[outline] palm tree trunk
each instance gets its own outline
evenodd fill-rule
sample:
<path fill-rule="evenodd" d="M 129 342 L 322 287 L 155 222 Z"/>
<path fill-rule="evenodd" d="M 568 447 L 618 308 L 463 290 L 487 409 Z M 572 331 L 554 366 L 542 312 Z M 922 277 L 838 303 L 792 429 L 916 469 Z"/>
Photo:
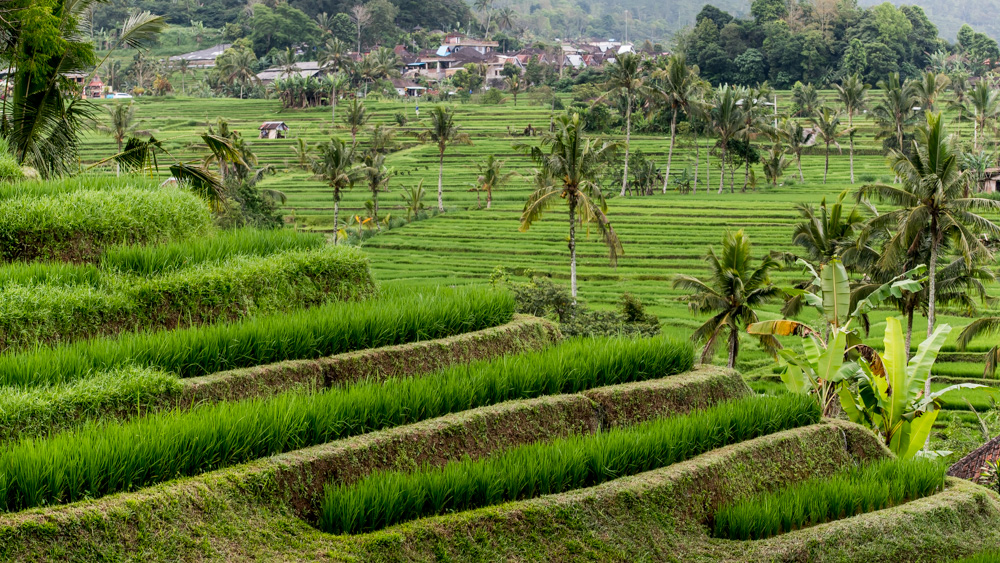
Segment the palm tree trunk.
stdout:
<path fill-rule="evenodd" d="M 739 333 L 735 327 L 730 328 L 729 343 L 728 360 L 727 367 L 730 369 L 734 369 L 736 360 L 739 352 Z"/>
<path fill-rule="evenodd" d="M 571 193 L 570 198 L 569 209 L 570 234 L 568 243 L 570 255 L 571 295 L 575 305 L 577 294 L 576 254 L 575 233 L 575 208 L 576 204 L 574 199 L 575 195 Z"/>
<path fill-rule="evenodd" d="M 337 245 L 338 241 L 339 231 L 339 195 L 335 191 L 334 202 L 334 245 Z"/>
<path fill-rule="evenodd" d="M 735 181 L 734 179 L 735 175 L 735 167 L 731 162 L 730 164 L 730 188 L 731 194 L 735 193 L 734 189 Z"/>
<path fill-rule="evenodd" d="M 490 209 L 491 208 L 492 198 L 492 191 L 491 189 L 487 189 L 486 209 Z"/>
<path fill-rule="evenodd" d="M 335 114 L 336 108 L 336 104 L 337 98 L 336 87 L 332 88 L 331 103 L 331 108 L 332 106 L 331 113 L 332 124 L 335 128 L 336 126 Z"/>
<path fill-rule="evenodd" d="M 744 185 L 740 192 L 745 193 L 747 187 L 748 187 L 750 168 L 750 163 L 748 159 L 745 163 L 745 172 Z"/>
<path fill-rule="evenodd" d="M 675 107 L 672 114 L 671 125 L 671 137 L 668 152 L 668 157 L 665 175 L 664 178 L 663 193 L 666 194 L 668 185 L 673 151 L 675 142 L 676 130 L 676 123 L 677 111 Z"/>
<path fill-rule="evenodd" d="M 827 182 L 827 180 L 829 165 L 829 143 L 826 143 L 825 159 L 824 182 L 824 186 Z"/>
<path fill-rule="evenodd" d="M 376 227 L 379 232 L 381 231 L 378 218 L 378 188 L 373 191 L 373 220 L 375 223 Z"/>
<path fill-rule="evenodd" d="M 722 194 L 724 187 L 725 166 L 726 158 L 726 147 L 723 143 L 722 150 L 720 160 L 721 160 L 720 171 L 720 182 L 719 187 L 718 194 Z"/>
<path fill-rule="evenodd" d="M 439 153 L 439 166 L 438 189 L 438 200 L 439 212 L 444 212 L 443 201 L 443 194 L 442 190 L 443 180 L 443 160 L 444 152 L 442 149 Z"/>
<path fill-rule="evenodd" d="M 854 135 L 853 128 L 853 114 L 849 113 L 849 128 L 852 129 L 849 138 L 849 150 L 850 172 L 851 184 L 855 184 L 854 165 L 854 148 L 853 139 Z"/>
<path fill-rule="evenodd" d="M 631 97 L 626 95 L 626 101 L 627 105 L 626 112 L 626 131 L 625 154 L 624 167 L 623 172 L 622 187 L 620 195 L 623 196 L 626 194 L 626 190 L 628 177 L 628 160 L 629 156 L 630 134 L 631 108 Z"/>
<path fill-rule="evenodd" d="M 801 155 L 800 153 L 796 153 L 796 161 L 799 174 L 800 178 L 800 182 L 804 182 L 804 178 L 802 170 L 801 161 Z"/>
<path fill-rule="evenodd" d="M 700 154 L 700 149 L 698 136 L 696 133 L 695 138 L 696 158 L 695 163 L 694 178 L 693 189 L 692 194 L 697 193 L 698 179 L 699 166 Z"/>

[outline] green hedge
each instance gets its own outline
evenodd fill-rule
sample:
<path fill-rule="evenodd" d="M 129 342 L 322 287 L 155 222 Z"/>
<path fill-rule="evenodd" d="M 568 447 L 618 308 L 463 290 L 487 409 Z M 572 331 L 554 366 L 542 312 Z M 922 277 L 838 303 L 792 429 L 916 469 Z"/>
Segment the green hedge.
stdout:
<path fill-rule="evenodd" d="M 316 250 L 287 252 L 263 257 L 236 256 L 222 262 L 201 264 L 149 278 L 105 274 L 98 288 L 88 285 L 30 285 L 8 284 L 0 288 L 0 350 L 72 341 L 84 338 L 130 331 L 177 328 L 315 306 L 331 300 L 361 298 L 374 294 L 375 288 L 367 258 L 357 249 L 350 247 L 327 247 Z"/>
<path fill-rule="evenodd" d="M 689 368 L 694 352 L 689 342 L 658 338 L 649 340 L 605 339 L 581 340 L 543 351 L 451 368 L 419 377 L 370 382 L 314 394 L 288 393 L 275 397 L 201 406 L 189 411 L 166 412 L 120 424 L 93 423 L 44 439 L 26 439 L 0 446 L 0 510 L 15 510 L 48 504 L 56 504 L 130 490 L 182 476 L 196 474 L 303 447 L 505 401 L 573 391 L 625 381 L 665 376 Z"/>
<path fill-rule="evenodd" d="M 168 331 L 123 334 L 117 337 L 103 337 L 56 346 L 44 346 L 29 351 L 0 355 L 0 385 L 42 385 L 77 380 L 93 373 L 133 365 L 158 368 L 185 377 L 193 377 L 226 370 L 297 359 L 312 359 L 356 350 L 445 337 L 504 324 L 513 319 L 514 301 L 510 293 L 469 286 L 455 289 L 439 289 L 420 292 L 407 291 L 376 300 L 361 302 L 334 302 L 304 310 L 266 315 L 231 323 L 221 323 Z"/>
<path fill-rule="evenodd" d="M 54 258 L 73 261 L 85 261 L 95 258 L 105 246 L 124 243 L 161 243 L 198 236 L 204 236 L 213 229 L 212 218 L 206 203 L 193 193 L 170 187 L 156 191 L 132 188 L 113 191 L 76 191 L 49 196 L 26 196 L 0 200 L 0 260 L 6 261 Z"/>
<path fill-rule="evenodd" d="M 655 420 L 628 428 L 519 447 L 486 459 L 452 462 L 441 468 L 425 467 L 415 472 L 385 471 L 375 473 L 356 483 L 346 485 L 333 483 L 327 486 L 320 512 L 320 528 L 330 533 L 358 533 L 378 530 L 404 521 L 593 486 L 611 480 L 670 465 L 720 447 L 780 431 L 819 422 L 820 414 L 817 402 L 799 394 L 765 399 L 754 397 L 735 400 L 682 416 Z"/>

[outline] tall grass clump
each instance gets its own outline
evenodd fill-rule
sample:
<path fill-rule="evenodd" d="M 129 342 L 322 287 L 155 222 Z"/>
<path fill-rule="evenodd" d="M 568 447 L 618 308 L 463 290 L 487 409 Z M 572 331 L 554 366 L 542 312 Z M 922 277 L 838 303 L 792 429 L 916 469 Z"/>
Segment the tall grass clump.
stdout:
<path fill-rule="evenodd" d="M 363 302 L 333 302 L 304 310 L 259 316 L 236 322 L 212 324 L 169 331 L 124 334 L 118 337 L 102 337 L 0 356 L 0 385 L 30 386 L 52 384 L 80 379 L 93 372 L 106 371 L 130 365 L 158 368 L 185 377 L 195 377 L 220 371 L 296 359 L 311 359 L 363 349 L 445 337 L 508 323 L 513 318 L 514 302 L 510 293 L 479 287 L 468 286 L 407 293 Z"/>
<path fill-rule="evenodd" d="M 737 540 L 761 539 L 806 527 L 886 508 L 933 494 L 944 487 L 946 466 L 936 461 L 917 458 L 905 460 L 890 458 L 855 467 L 829 477 L 810 479 L 773 492 L 756 495 L 724 506 L 715 513 L 714 536 Z"/>
<path fill-rule="evenodd" d="M 206 203 L 193 193 L 178 189 L 148 190 L 127 188 L 115 191 L 82 190 L 49 196 L 26 196 L 0 200 L 0 261 L 46 259 L 86 261 L 98 256 L 102 248 L 111 244 L 133 243 L 154 244 L 206 235 L 213 229 L 211 214 Z"/>
<path fill-rule="evenodd" d="M 147 278 L 120 274 L 104 274 L 99 286 L 52 284 L 7 284 L 0 287 L 0 351 L 39 343 L 52 344 L 129 331 L 184 327 L 316 306 L 332 300 L 365 298 L 375 294 L 376 288 L 366 256 L 358 248 L 328 246 L 313 250 L 288 251 L 268 256 L 235 255 L 219 263 L 203 263 Z M 73 273 L 88 272 L 84 265 Z"/>
<path fill-rule="evenodd" d="M 690 367 L 694 351 L 688 342 L 661 338 L 643 340 L 601 339 L 573 341 L 547 350 L 453 368 L 418 377 L 372 381 L 312 394 L 290 392 L 274 397 L 200 406 L 190 411 L 163 412 L 120 424 L 90 424 L 44 439 L 28 439 L 0 445 L 0 510 L 16 510 L 47 504 L 55 504 L 135 489 L 182 476 L 189 476 L 304 447 L 488 405 L 643 378 L 663 377 Z"/>
<path fill-rule="evenodd" d="M 161 180 L 143 175 L 127 175 L 117 176 L 102 174 L 82 174 L 68 177 L 40 180 L 30 180 L 11 184 L 5 183 L 0 185 L 0 200 L 25 197 L 53 196 L 82 191 L 107 191 L 116 192 L 122 190 L 135 190 L 156 191 L 163 190 L 160 186 Z"/>
<path fill-rule="evenodd" d="M 63 262 L 15 262 L 7 264 L 0 265 L 0 287 L 11 285 L 41 285 L 60 286 L 87 285 L 93 287 L 102 286 L 103 276 L 96 266 L 88 264 L 75 264 Z"/>
<path fill-rule="evenodd" d="M 358 533 L 372 531 L 421 517 L 471 509 L 592 486 L 611 480 L 670 465 L 720 447 L 780 431 L 818 422 L 820 417 L 818 405 L 800 395 L 787 395 L 782 397 L 762 399 L 754 397 L 727 402 L 682 416 L 655 420 L 632 427 L 591 435 L 577 436 L 519 447 L 487 459 L 452 462 L 440 468 L 426 467 L 412 473 L 393 471 L 376 472 L 355 484 L 328 484 L 321 506 L 319 521 L 320 528 L 330 533 Z"/>
<path fill-rule="evenodd" d="M 214 236 L 183 241 L 152 247 L 144 245 L 124 245 L 107 248 L 100 259 L 101 268 L 132 274 L 147 276 L 158 275 L 167 271 L 207 262 L 218 262 L 235 255 L 264 256 L 294 250 L 306 250 L 320 248 L 326 243 L 324 235 L 317 233 L 305 233 L 285 229 L 265 230 L 246 228 L 227 231 L 219 231 Z"/>

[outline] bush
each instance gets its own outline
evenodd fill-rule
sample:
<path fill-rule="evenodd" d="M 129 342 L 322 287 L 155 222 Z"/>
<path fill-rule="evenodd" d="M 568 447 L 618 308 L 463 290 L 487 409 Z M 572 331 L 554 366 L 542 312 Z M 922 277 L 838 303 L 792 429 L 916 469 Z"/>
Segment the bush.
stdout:
<path fill-rule="evenodd" d="M 504 102 L 504 98 L 503 93 L 498 89 L 494 89 L 486 90 L 480 97 L 479 103 L 489 105 L 498 105 Z"/>
<path fill-rule="evenodd" d="M 316 394 L 288 393 L 275 397 L 205 405 L 189 411 L 164 412 L 116 425 L 94 423 L 44 439 L 27 439 L 5 446 L 0 459 L 0 511 L 68 502 L 130 490 L 187 475 L 193 475 L 287 451 L 500 402 L 582 390 L 605 385 L 661 377 L 691 368 L 693 348 L 687 341 L 604 339 L 577 341 L 538 352 L 453 367 L 422 377 L 369 382 Z M 460 291 L 449 304 L 474 303 L 461 317 L 482 311 L 483 291 Z M 430 318 L 429 311 L 420 310 L 416 318 Z M 390 331 L 397 325 L 387 324 L 383 328 Z"/>
<path fill-rule="evenodd" d="M 10 150 L 9 143 L 5 137 L 0 137 L 0 182 L 8 183 L 21 181 L 25 179 L 25 175 L 23 170 Z"/>
<path fill-rule="evenodd" d="M 725 506 L 715 513 L 714 536 L 737 540 L 761 539 L 798 529 L 885 508 L 927 496 L 943 489 L 946 466 L 935 461 L 917 458 L 904 460 L 890 457 L 828 477 L 810 479 L 770 493 L 759 494 Z"/>
<path fill-rule="evenodd" d="M 312 359 L 357 350 L 450 336 L 503 324 L 512 320 L 514 300 L 508 293 L 471 287 L 440 289 L 424 293 L 405 292 L 375 301 L 362 302 L 335 302 L 306 310 L 262 316 L 237 322 L 193 327 L 166 332 L 146 332 L 122 335 L 116 338 L 105 337 L 0 356 L 0 385 L 43 385 L 76 380 L 94 373 L 134 365 L 161 369 L 185 377 L 195 377 L 220 371 L 296 359 Z"/>
<path fill-rule="evenodd" d="M 53 195 L 18 197 L 0 201 L 0 259 L 6 261 L 54 258 L 72 261 L 83 261 L 97 257 L 105 246 L 124 243 L 161 243 L 205 235 L 211 231 L 212 219 L 205 202 L 193 194 L 177 189 L 165 189 L 155 192 L 139 189 L 126 188 L 114 191 L 99 191 L 83 190 Z"/>
<path fill-rule="evenodd" d="M 425 467 L 415 472 L 381 471 L 349 485 L 333 483 L 327 485 L 320 511 L 319 527 L 329 533 L 355 533 L 368 532 L 422 517 L 466 510 L 597 485 L 604 482 L 670 465 L 720 447 L 780 431 L 818 422 L 820 418 L 819 406 L 802 395 L 787 395 L 779 398 L 762 399 L 753 397 L 728 402 L 683 416 L 655 420 L 632 427 L 518 447 L 490 458 L 449 463 L 442 468 Z"/>

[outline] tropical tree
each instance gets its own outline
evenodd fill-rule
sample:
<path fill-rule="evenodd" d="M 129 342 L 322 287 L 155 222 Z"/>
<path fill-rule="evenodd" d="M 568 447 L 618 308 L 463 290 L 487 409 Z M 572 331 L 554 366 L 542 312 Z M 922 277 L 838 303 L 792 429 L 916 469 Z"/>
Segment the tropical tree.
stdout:
<path fill-rule="evenodd" d="M 135 119 L 136 107 L 131 100 L 127 104 L 121 103 L 116 103 L 105 108 L 109 118 L 107 124 L 97 124 L 96 128 L 100 132 L 110 136 L 115 140 L 118 153 L 122 152 L 125 139 L 130 136 L 148 134 L 148 131 L 138 131 L 141 121 Z M 120 175 L 120 162 L 116 161 L 116 175 Z"/>
<path fill-rule="evenodd" d="M 186 95 L 186 76 L 193 73 L 193 69 L 190 68 L 190 63 L 188 59 L 181 59 L 177 61 L 175 69 L 181 76 L 182 86 L 182 95 Z"/>
<path fill-rule="evenodd" d="M 743 116 L 739 101 L 747 97 L 748 89 L 724 85 L 716 88 L 711 110 L 709 116 L 712 130 L 718 139 L 717 145 L 720 150 L 721 167 L 719 188 L 718 193 L 723 193 L 727 154 L 730 143 L 735 139 L 739 139 L 743 128 Z M 731 174 L 731 191 L 733 190 Z"/>
<path fill-rule="evenodd" d="M 331 114 L 331 122 L 336 125 L 336 108 L 338 97 L 338 92 L 344 90 L 349 84 L 349 79 L 344 73 L 338 72 L 327 74 L 322 78 L 324 88 L 329 90 L 330 94 Z"/>
<path fill-rule="evenodd" d="M 219 70 L 225 82 L 229 84 L 238 83 L 240 86 L 240 97 L 242 100 L 244 93 L 244 87 L 249 83 L 259 82 L 255 71 L 257 62 L 257 58 L 252 50 L 244 48 L 242 49 L 232 49 L 228 50 L 225 56 L 220 57 L 220 65 Z"/>
<path fill-rule="evenodd" d="M 766 180 L 773 186 L 775 186 L 787 167 L 792 163 L 786 158 L 784 150 L 780 145 L 776 144 L 770 148 L 762 162 Z"/>
<path fill-rule="evenodd" d="M 312 170 L 316 178 L 325 182 L 333 190 L 334 210 L 334 244 L 337 244 L 339 235 L 339 204 L 341 200 L 343 191 L 352 187 L 357 182 L 365 178 L 365 170 L 356 164 L 354 146 L 348 146 L 341 140 L 337 138 L 332 138 L 329 142 L 320 144 L 317 151 L 318 156 L 312 163 Z"/>
<path fill-rule="evenodd" d="M 528 154 L 538 168 L 535 172 L 536 189 L 529 197 L 522 212 L 520 230 L 525 232 L 550 209 L 564 202 L 568 205 L 569 217 L 569 239 L 571 294 L 575 301 L 577 295 L 576 224 L 595 225 L 608 249 L 611 264 L 615 265 L 623 251 L 621 243 L 606 214 L 607 205 L 598 181 L 599 177 L 617 149 L 617 144 L 588 138 L 583 135 L 584 126 L 579 114 L 559 116 L 555 121 L 555 131 L 543 134 L 540 146 L 515 145 L 515 148 Z"/>
<path fill-rule="evenodd" d="M 369 7 L 363 4 L 357 4 L 350 9 L 348 14 L 356 26 L 357 46 L 357 53 L 361 53 L 361 36 L 363 28 L 372 22 L 374 15 Z"/>
<path fill-rule="evenodd" d="M 913 120 L 914 114 L 913 108 L 917 101 L 917 97 L 911 82 L 901 83 L 899 73 L 890 73 L 888 80 L 881 80 L 876 84 L 883 94 L 883 98 L 872 110 L 875 119 L 881 129 L 876 138 L 894 138 L 896 150 L 903 151 L 903 140 L 905 127 Z"/>
<path fill-rule="evenodd" d="M 423 180 L 421 179 L 416 186 L 413 186 L 403 192 L 402 197 L 405 203 L 408 222 L 412 218 L 416 218 L 426 207 L 422 200 L 426 196 L 426 192 L 423 186 Z"/>
<path fill-rule="evenodd" d="M 421 134 L 423 139 L 436 143 L 439 151 L 438 200 L 438 212 L 444 212 L 443 199 L 443 169 L 444 157 L 447 147 L 454 144 L 471 144 L 469 136 L 461 130 L 461 126 L 457 125 L 454 120 L 455 113 L 453 109 L 438 105 L 430 111 L 431 123 L 427 131 Z"/>
<path fill-rule="evenodd" d="M 791 118 L 784 118 L 778 130 L 779 137 L 785 144 L 788 152 L 794 155 L 799 174 L 799 180 L 804 182 L 801 163 L 801 157 L 804 146 L 804 137 L 805 133 L 804 129 L 799 122 Z"/>
<path fill-rule="evenodd" d="M 974 123 L 974 150 L 980 150 L 979 138 L 980 134 L 985 135 L 987 131 L 996 131 L 997 118 L 1000 114 L 1000 92 L 994 89 L 984 80 L 980 80 L 973 88 L 969 96 L 970 109 Z"/>
<path fill-rule="evenodd" d="M 353 98 L 342 119 L 349 128 L 351 132 L 352 144 L 357 144 L 357 132 L 362 129 L 371 117 L 367 112 L 365 105 L 359 98 Z"/>
<path fill-rule="evenodd" d="M 670 127 L 671 134 L 663 190 L 663 194 L 667 191 L 673 152 L 675 144 L 677 118 L 680 111 L 688 112 L 692 102 L 697 96 L 702 86 L 697 76 L 697 70 L 687 66 L 684 53 L 673 54 L 669 59 L 665 67 L 654 71 L 650 85 L 646 90 L 652 99 L 669 112 L 671 116 Z"/>
<path fill-rule="evenodd" d="M 820 101 L 818 92 L 813 84 L 803 84 L 797 81 L 792 88 L 792 99 L 794 110 L 794 115 L 802 117 L 810 117 L 815 114 L 820 105 Z"/>
<path fill-rule="evenodd" d="M 839 84 L 833 85 L 840 102 L 843 106 L 848 118 L 849 144 L 850 173 L 851 183 L 855 183 L 854 166 L 854 135 L 856 131 L 853 124 L 853 117 L 864 109 L 867 103 L 867 95 L 870 85 L 863 82 L 858 74 L 852 74 L 846 78 Z"/>
<path fill-rule="evenodd" d="M 817 136 L 825 145 L 825 156 L 824 185 L 827 181 L 829 165 L 830 145 L 834 144 L 840 152 L 841 149 L 837 139 L 845 134 L 851 134 L 853 129 L 841 130 L 839 128 L 841 123 L 839 112 L 835 112 L 825 106 L 817 115 L 810 120 L 814 126 Z"/>
<path fill-rule="evenodd" d="M 487 156 L 486 161 L 478 165 L 479 169 L 479 173 L 476 184 L 477 194 L 477 204 L 478 202 L 478 192 L 486 191 L 486 209 L 491 208 L 493 190 L 499 188 L 515 175 L 512 171 L 505 173 L 503 169 L 506 162 L 496 159 L 492 154 Z"/>
<path fill-rule="evenodd" d="M 710 270 L 709 278 L 703 280 L 687 275 L 676 275 L 671 283 L 675 289 L 689 290 L 694 292 L 689 298 L 689 309 L 696 314 L 705 312 L 716 313 L 696 330 L 691 338 L 696 342 L 705 342 L 701 357 L 702 364 L 710 362 L 723 333 L 728 329 L 728 368 L 734 368 L 739 354 L 739 334 L 746 327 L 758 321 L 756 309 L 777 298 L 782 294 L 781 290 L 770 282 L 770 272 L 780 266 L 773 258 L 764 255 L 758 267 L 754 269 L 749 237 L 740 229 L 736 232 L 728 231 L 723 235 L 721 256 L 716 254 L 714 248 L 710 248 L 706 257 Z M 758 340 L 766 350 L 776 350 L 779 346 L 776 339 L 769 335 L 761 335 Z"/>
<path fill-rule="evenodd" d="M 363 167 L 365 178 L 372 196 L 372 204 L 371 216 L 378 230 L 382 230 L 379 225 L 379 209 L 378 202 L 379 192 L 387 190 L 389 182 L 393 174 L 393 170 L 385 165 L 385 155 L 374 151 L 367 151 L 363 160 Z"/>
<path fill-rule="evenodd" d="M 303 169 L 310 169 L 313 147 L 309 146 L 305 138 L 300 137 L 296 140 L 296 144 L 291 147 L 296 156 L 297 164 Z"/>
<path fill-rule="evenodd" d="M 627 187 L 632 110 L 634 97 L 643 85 L 643 79 L 642 56 L 634 53 L 624 53 L 617 56 L 612 64 L 606 69 L 606 80 L 607 95 L 616 94 L 624 97 L 626 128 L 624 167 L 622 181 L 621 196 L 625 195 Z"/>
<path fill-rule="evenodd" d="M 926 111 L 934 111 L 937 98 L 945 91 L 950 84 L 950 79 L 945 75 L 927 71 L 921 75 L 918 79 L 913 82 L 913 89 L 921 108 Z"/>
<path fill-rule="evenodd" d="M 515 108 L 517 104 L 517 97 L 522 88 L 522 84 L 520 74 L 511 74 L 505 78 L 505 83 L 508 91 L 512 94 L 514 102 Z"/>
<path fill-rule="evenodd" d="M 940 114 L 927 113 L 925 126 L 918 128 L 917 136 L 909 155 L 894 150 L 890 155 L 893 170 L 902 181 L 901 187 L 882 184 L 865 185 L 857 193 L 858 200 L 873 198 L 890 203 L 895 209 L 877 216 L 869 221 L 865 231 L 893 232 L 884 249 L 878 266 L 889 269 L 894 265 L 905 261 L 908 249 L 920 233 L 925 232 L 930 239 L 928 270 L 927 318 L 928 322 L 927 336 L 931 336 L 934 330 L 937 300 L 937 272 L 940 249 L 946 237 L 951 238 L 970 263 L 973 254 L 990 255 L 989 251 L 977 235 L 979 231 L 995 236 L 1000 235 L 1000 228 L 988 219 L 973 212 L 980 209 L 1000 209 L 1000 202 L 983 198 L 963 197 L 969 179 L 967 171 L 961 171 L 957 140 L 948 135 Z M 930 394 L 930 377 L 927 381 L 927 394 Z"/>
<path fill-rule="evenodd" d="M 488 42 L 489 39 L 493 13 L 494 0 L 475 0 L 473 5 L 476 10 L 484 14 L 485 18 L 484 24 L 485 38 Z"/>

